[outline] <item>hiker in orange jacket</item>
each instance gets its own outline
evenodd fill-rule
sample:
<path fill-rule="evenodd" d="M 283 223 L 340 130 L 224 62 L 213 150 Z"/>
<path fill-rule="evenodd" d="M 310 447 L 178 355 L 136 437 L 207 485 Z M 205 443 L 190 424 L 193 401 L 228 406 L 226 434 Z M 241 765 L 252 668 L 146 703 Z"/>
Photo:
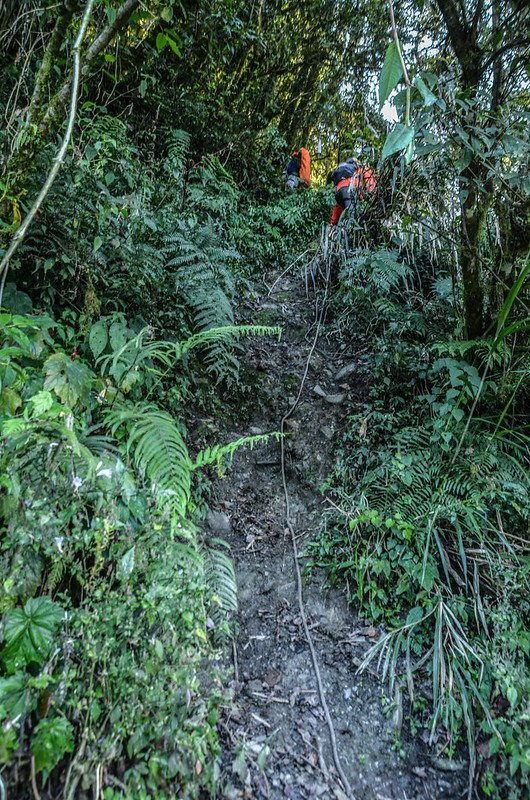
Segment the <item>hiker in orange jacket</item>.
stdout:
<path fill-rule="evenodd" d="M 311 182 L 310 173 L 310 155 L 306 148 L 301 148 L 292 153 L 290 160 L 284 172 L 285 182 L 285 186 L 287 190 L 294 190 L 298 188 L 308 188 Z"/>
<path fill-rule="evenodd" d="M 377 183 L 372 169 L 363 166 L 359 160 L 353 157 L 338 165 L 330 175 L 335 185 L 335 205 L 333 209 L 330 224 L 334 226 L 338 225 L 343 212 L 350 207 L 355 200 L 362 202 L 367 194 L 375 191 Z"/>

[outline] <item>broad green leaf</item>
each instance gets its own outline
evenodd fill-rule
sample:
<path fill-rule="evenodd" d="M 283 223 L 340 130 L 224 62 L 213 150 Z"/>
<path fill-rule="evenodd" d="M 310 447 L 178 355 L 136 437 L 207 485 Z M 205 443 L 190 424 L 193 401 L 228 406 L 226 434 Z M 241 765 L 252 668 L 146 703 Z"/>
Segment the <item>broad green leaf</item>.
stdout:
<path fill-rule="evenodd" d="M 414 137 L 414 126 L 407 126 L 402 123 L 397 123 L 394 128 L 389 134 L 385 142 L 382 153 L 382 159 L 386 159 L 391 155 L 407 148 Z"/>
<path fill-rule="evenodd" d="M 72 752 L 74 748 L 73 727 L 67 719 L 60 717 L 41 719 L 36 728 L 31 743 L 31 751 L 35 759 L 35 772 L 40 772 L 44 770 L 49 774 L 68 751 Z"/>
<path fill-rule="evenodd" d="M 495 735 L 490 739 L 489 744 L 489 755 L 490 757 L 500 751 L 502 745 L 502 741 L 499 736 Z"/>
<path fill-rule="evenodd" d="M 49 654 L 57 629 L 64 617 L 64 610 L 45 596 L 28 600 L 23 608 L 12 609 L 6 613 L 4 620 L 4 641 L 5 645 L 2 655 L 4 661 L 9 668 L 16 668 L 33 662 L 42 665 Z"/>
<path fill-rule="evenodd" d="M 437 97 L 430 90 L 427 86 L 423 79 L 417 74 L 414 81 L 416 86 L 420 92 L 424 100 L 424 106 L 429 107 L 436 103 Z"/>
<path fill-rule="evenodd" d="M 403 73 L 400 57 L 396 46 L 393 42 L 388 45 L 385 57 L 383 68 L 381 72 L 379 83 L 379 107 L 381 108 L 402 77 Z"/>
<path fill-rule="evenodd" d="M 93 246 L 93 251 L 96 252 L 100 249 L 103 243 L 102 237 L 98 236 L 97 235 L 94 239 Z"/>
<path fill-rule="evenodd" d="M 423 610 L 420 606 L 416 606 L 411 609 L 408 614 L 405 625 L 411 625 L 418 622 L 422 619 L 423 614 Z"/>
<path fill-rule="evenodd" d="M 17 290 L 15 283 L 6 283 L 4 290 L 2 301 L 2 306 L 15 313 L 22 314 L 30 314 L 33 308 L 32 300 L 25 292 Z"/>
<path fill-rule="evenodd" d="M 16 411 L 20 406 L 22 402 L 19 394 L 13 389 L 9 387 L 5 387 L 0 393 L 0 414 L 5 414 L 14 415 Z"/>
<path fill-rule="evenodd" d="M 74 406 L 79 399 L 87 401 L 93 378 L 93 374 L 89 368 L 80 361 L 71 359 L 64 353 L 55 353 L 46 360 L 45 365 L 46 377 L 44 383 L 44 389 L 53 391 L 69 406 Z"/>
<path fill-rule="evenodd" d="M 134 568 L 135 560 L 135 547 L 134 545 L 121 557 L 118 567 L 118 577 L 126 581 L 131 574 Z"/>
<path fill-rule="evenodd" d="M 113 351 L 117 351 L 123 347 L 129 339 L 127 326 L 123 322 L 115 321 L 110 327 L 109 338 L 110 336 L 110 343 Z"/>
<path fill-rule="evenodd" d="M 30 711 L 30 697 L 28 693 L 28 677 L 26 673 L 18 672 L 13 675 L 0 679 L 0 706 L 4 707 L 11 720 Z"/>
<path fill-rule="evenodd" d="M 181 56 L 181 52 L 179 48 L 178 44 L 175 40 L 175 39 L 168 35 L 166 36 L 167 42 L 167 43 L 174 54 L 180 57 Z"/>
<path fill-rule="evenodd" d="M 415 147 L 415 142 L 414 138 L 412 138 L 406 148 L 405 153 L 405 162 L 407 165 L 411 162 Z"/>
<path fill-rule="evenodd" d="M 517 279 L 510 289 L 508 296 L 503 306 L 499 315 L 495 337 L 494 341 L 494 345 L 498 346 L 498 343 L 504 338 L 503 333 L 503 329 L 514 302 L 525 284 L 530 273 L 530 260 L 528 257 Z"/>
<path fill-rule="evenodd" d="M 54 404 L 54 399 L 50 391 L 42 390 L 31 397 L 28 401 L 32 403 L 32 408 L 31 417 L 39 417 L 46 413 Z"/>
<path fill-rule="evenodd" d="M 156 47 L 158 51 L 160 51 L 165 47 L 168 42 L 166 35 L 161 32 L 157 34 L 156 41 Z"/>
<path fill-rule="evenodd" d="M 108 330 L 106 320 L 102 319 L 98 321 L 91 327 L 89 335 L 89 345 L 95 358 L 97 358 L 104 351 L 108 341 Z"/>
<path fill-rule="evenodd" d="M 514 686 L 510 686 L 507 691 L 506 695 L 511 707 L 514 708 L 517 703 L 518 698 L 518 694 L 516 689 Z"/>

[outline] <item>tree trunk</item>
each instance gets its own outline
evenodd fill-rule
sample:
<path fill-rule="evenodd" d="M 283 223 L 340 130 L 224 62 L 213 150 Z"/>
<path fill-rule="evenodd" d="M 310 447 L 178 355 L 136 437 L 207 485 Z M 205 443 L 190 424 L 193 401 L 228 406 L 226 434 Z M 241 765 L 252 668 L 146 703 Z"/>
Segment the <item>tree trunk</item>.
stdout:
<path fill-rule="evenodd" d="M 479 195 L 479 192 L 471 182 L 477 176 L 472 166 L 478 166 L 471 163 L 461 176 L 465 179 L 465 185 L 469 193 L 461 206 L 460 266 L 462 272 L 464 320 L 466 337 L 471 340 L 479 338 L 484 332 L 484 290 L 481 279 L 481 262 L 479 251 L 483 228 L 488 206 L 487 200 Z"/>

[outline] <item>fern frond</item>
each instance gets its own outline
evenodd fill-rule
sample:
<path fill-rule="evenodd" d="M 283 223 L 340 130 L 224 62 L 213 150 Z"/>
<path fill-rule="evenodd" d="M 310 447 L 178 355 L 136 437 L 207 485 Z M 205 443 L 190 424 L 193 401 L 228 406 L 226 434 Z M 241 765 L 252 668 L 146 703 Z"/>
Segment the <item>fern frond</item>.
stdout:
<path fill-rule="evenodd" d="M 134 465 L 151 483 L 159 504 L 161 508 L 167 509 L 173 529 L 181 524 L 185 516 L 190 496 L 190 483 L 191 461 L 182 435 L 171 415 L 150 404 L 110 411 L 107 416 L 107 421 L 113 434 L 122 426 L 128 426 L 127 450 L 133 455 Z"/>
<path fill-rule="evenodd" d="M 216 538 L 210 541 L 207 547 L 203 547 L 204 572 L 206 583 L 212 595 L 212 605 L 210 613 L 217 630 L 217 639 L 222 638 L 223 628 L 233 615 L 238 609 L 237 581 L 233 562 L 229 554 L 229 546 L 224 540 Z"/>
<path fill-rule="evenodd" d="M 251 335 L 262 336 L 271 335 L 281 337 L 282 328 L 278 326 L 248 325 L 240 325 L 238 326 L 229 326 L 216 328 L 212 328 L 192 336 L 182 344 L 182 355 L 195 347 L 201 346 L 213 340 L 232 337 L 240 335 Z"/>
<path fill-rule="evenodd" d="M 189 133 L 181 129 L 177 129 L 170 132 L 168 136 L 168 146 L 167 157 L 164 166 L 165 170 L 170 173 L 175 177 L 181 177 L 184 166 L 189 153 L 191 137 Z"/>
<path fill-rule="evenodd" d="M 199 469 L 216 463 L 219 473 L 222 473 L 225 460 L 231 461 L 235 452 L 241 447 L 249 445 L 252 450 L 255 444 L 266 442 L 273 436 L 277 442 L 282 434 L 279 432 L 270 432 L 272 433 L 262 434 L 240 438 L 225 445 L 216 445 L 210 448 L 206 448 L 198 453 L 195 460 L 192 465 L 191 470 Z"/>

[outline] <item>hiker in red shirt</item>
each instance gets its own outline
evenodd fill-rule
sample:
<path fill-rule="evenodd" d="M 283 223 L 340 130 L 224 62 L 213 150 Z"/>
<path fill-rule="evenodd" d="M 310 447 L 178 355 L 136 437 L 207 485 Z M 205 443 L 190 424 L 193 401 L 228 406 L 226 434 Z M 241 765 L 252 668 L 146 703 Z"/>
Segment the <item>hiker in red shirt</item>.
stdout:
<path fill-rule="evenodd" d="M 337 166 L 330 175 L 335 185 L 335 197 L 336 203 L 333 209 L 330 225 L 334 226 L 338 224 L 344 210 L 348 209 L 356 199 L 362 202 L 366 194 L 373 192 L 376 188 L 376 180 L 372 170 L 362 165 L 358 159 L 352 157 Z"/>

